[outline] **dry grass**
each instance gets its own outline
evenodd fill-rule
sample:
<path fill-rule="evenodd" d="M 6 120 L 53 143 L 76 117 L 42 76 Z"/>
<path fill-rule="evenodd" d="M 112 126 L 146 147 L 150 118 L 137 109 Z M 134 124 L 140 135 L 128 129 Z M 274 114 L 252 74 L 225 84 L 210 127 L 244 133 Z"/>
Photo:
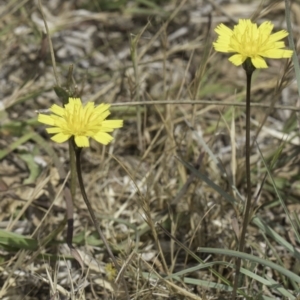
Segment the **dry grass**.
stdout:
<path fill-rule="evenodd" d="M 241 18 L 269 19 L 274 22 L 277 30 L 285 26 L 283 2 L 259 1 L 83 1 L 43 1 L 43 9 L 51 35 L 60 84 L 66 86 L 69 67 L 73 64 L 72 92 L 80 94 L 84 101 L 106 102 L 115 105 L 112 110 L 113 119 L 124 118 L 125 127 L 115 132 L 115 141 L 106 148 L 94 143 L 83 154 L 82 166 L 86 190 L 106 237 L 123 269 L 131 299 L 229 299 L 234 276 L 235 254 L 225 251 L 237 249 L 237 232 L 240 228 L 245 192 L 244 145 L 244 106 L 220 105 L 220 102 L 243 102 L 245 94 L 245 76 L 243 70 L 230 64 L 226 57 L 212 51 L 213 28 L 221 22 L 231 23 Z M 61 104 L 52 87 L 56 84 L 42 18 L 36 2 L 2 1 L 0 5 L 0 71 L 0 160 L 0 260 L 0 299 L 125 299 L 123 286 L 115 279 L 109 266 L 110 260 L 93 226 L 86 207 L 78 189 L 74 206 L 74 245 L 82 257 L 85 267 L 83 271 L 66 246 L 65 203 L 63 195 L 64 179 L 60 180 L 58 168 L 69 171 L 68 143 L 58 145 L 51 142 L 43 127 L 36 120 L 36 109 L 48 109 L 51 103 Z M 284 295 L 296 300 L 298 279 L 282 272 L 272 262 L 298 275 L 300 258 L 297 236 L 300 188 L 299 163 L 299 135 L 297 119 L 297 86 L 292 65 L 288 61 L 270 60 L 268 69 L 255 72 L 252 93 L 252 137 L 258 142 L 252 146 L 252 171 L 254 216 L 247 233 L 247 252 L 266 261 L 243 260 L 244 275 L 240 295 L 249 299 L 283 299 Z M 293 3 L 294 40 L 299 39 L 300 5 Z M 297 225 L 292 229 L 289 215 Z M 292 107 L 284 111 L 279 105 Z M 254 104 L 268 105 L 263 108 Z M 283 197 L 284 205 L 278 200 Z"/>

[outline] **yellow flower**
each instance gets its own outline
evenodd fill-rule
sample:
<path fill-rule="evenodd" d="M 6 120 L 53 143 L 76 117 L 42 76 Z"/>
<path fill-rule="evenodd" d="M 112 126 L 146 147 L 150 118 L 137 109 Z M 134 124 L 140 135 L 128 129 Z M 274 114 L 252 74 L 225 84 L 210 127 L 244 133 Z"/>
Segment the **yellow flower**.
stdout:
<path fill-rule="evenodd" d="M 216 51 L 228 53 L 236 53 L 228 59 L 236 66 L 243 64 L 246 59 L 250 58 L 255 68 L 266 68 L 268 67 L 263 57 L 280 59 L 281 58 L 288 58 L 292 56 L 293 52 L 292 50 L 281 49 L 285 47 L 284 41 L 279 41 L 289 34 L 284 30 L 271 34 L 274 26 L 270 21 L 263 22 L 259 27 L 248 19 L 241 19 L 237 25 L 235 25 L 233 31 L 222 23 L 214 30 L 219 36 L 217 40 L 213 45 Z"/>
<path fill-rule="evenodd" d="M 115 129 L 123 126 L 123 120 L 105 120 L 110 114 L 109 110 L 110 106 L 109 104 L 101 104 L 95 107 L 93 102 L 89 102 L 85 105 L 83 105 L 80 98 L 71 98 L 70 96 L 69 101 L 63 108 L 55 104 L 49 110 L 53 113 L 49 115 L 41 114 L 38 115 L 38 121 L 45 124 L 52 126 L 52 127 L 46 129 L 48 133 L 55 134 L 51 139 L 57 143 L 61 143 L 66 141 L 73 136 L 76 144 L 79 147 L 89 147 L 89 138 L 92 138 L 102 144 L 106 145 L 113 140 L 113 137 L 106 132 L 111 132 Z"/>
<path fill-rule="evenodd" d="M 113 281 L 116 278 L 117 272 L 116 268 L 111 264 L 113 263 L 109 263 L 105 265 L 105 267 L 106 275 L 109 281 Z"/>

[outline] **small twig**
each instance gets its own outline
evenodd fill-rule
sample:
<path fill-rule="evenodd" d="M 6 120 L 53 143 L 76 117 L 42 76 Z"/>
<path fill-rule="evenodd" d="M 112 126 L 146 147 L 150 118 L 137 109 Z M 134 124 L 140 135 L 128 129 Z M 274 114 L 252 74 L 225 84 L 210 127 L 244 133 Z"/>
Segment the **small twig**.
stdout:
<path fill-rule="evenodd" d="M 48 39 L 50 51 L 52 63 L 53 69 L 54 74 L 57 86 L 60 86 L 59 78 L 58 73 L 56 68 L 56 64 L 54 52 L 51 38 L 50 37 L 49 29 L 44 15 L 41 3 L 41 0 L 38 0 L 38 4 L 44 23 Z"/>
<path fill-rule="evenodd" d="M 222 5 L 219 4 L 212 0 L 208 0 L 209 3 L 213 6 L 214 6 L 215 9 L 218 10 L 231 21 L 235 23 L 235 24 L 238 23 L 238 19 L 234 17 L 224 9 L 223 10 Z"/>
<path fill-rule="evenodd" d="M 153 101 L 131 102 L 127 102 L 111 103 L 111 106 L 114 107 L 134 106 L 143 105 L 158 105 L 179 104 L 202 105 L 211 105 L 226 106 L 230 106 L 245 107 L 247 103 L 243 102 L 239 103 L 235 102 L 226 102 L 211 100 L 157 100 Z M 279 105 L 274 105 L 273 108 L 283 110 L 300 111 L 300 107 L 295 106 Z M 262 108 L 269 108 L 273 104 L 269 103 L 251 103 L 250 105 L 251 107 Z"/>

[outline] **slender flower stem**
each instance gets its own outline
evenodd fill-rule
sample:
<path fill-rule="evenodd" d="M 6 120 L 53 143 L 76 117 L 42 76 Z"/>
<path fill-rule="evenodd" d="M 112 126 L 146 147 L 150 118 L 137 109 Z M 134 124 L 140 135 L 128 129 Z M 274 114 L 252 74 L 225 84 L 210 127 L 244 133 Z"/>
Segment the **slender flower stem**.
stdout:
<path fill-rule="evenodd" d="M 247 194 L 246 203 L 244 209 L 242 229 L 239 240 L 239 246 L 238 248 L 239 252 L 244 252 L 245 244 L 245 240 L 247 229 L 249 223 L 251 212 L 251 201 L 252 197 L 251 174 L 250 158 L 251 154 L 250 135 L 250 120 L 251 112 L 250 108 L 251 98 L 251 82 L 253 71 L 256 69 L 248 58 L 243 65 L 246 72 L 246 130 L 245 153 L 246 185 L 247 183 L 246 196 Z M 236 262 L 236 275 L 234 284 L 232 300 L 236 298 L 236 293 L 239 283 L 240 272 L 241 262 L 241 258 L 238 258 Z"/>
<path fill-rule="evenodd" d="M 78 179 L 81 192 L 82 195 L 86 205 L 88 209 L 93 222 L 96 229 L 105 246 L 108 253 L 113 262 L 116 269 L 120 272 L 121 268 L 118 263 L 106 239 L 100 227 L 96 217 L 94 211 L 86 194 L 82 176 L 81 165 L 80 161 L 81 153 L 82 148 L 76 146 L 74 141 L 74 146 L 76 158 L 76 166 Z M 124 285 L 125 292 L 126 294 L 126 298 L 130 300 L 126 282 L 123 275 L 121 275 L 123 285 Z"/>
<path fill-rule="evenodd" d="M 74 150 L 72 141 L 70 139 L 69 144 L 69 153 L 70 161 L 71 179 L 71 183 L 69 188 L 69 192 L 71 192 L 71 200 L 67 201 L 67 236 L 66 241 L 70 249 L 74 249 L 73 244 L 72 246 L 74 225 L 73 212 L 74 210 L 73 205 L 75 197 L 76 189 L 76 172 L 77 174 L 76 167 L 76 162 Z"/>

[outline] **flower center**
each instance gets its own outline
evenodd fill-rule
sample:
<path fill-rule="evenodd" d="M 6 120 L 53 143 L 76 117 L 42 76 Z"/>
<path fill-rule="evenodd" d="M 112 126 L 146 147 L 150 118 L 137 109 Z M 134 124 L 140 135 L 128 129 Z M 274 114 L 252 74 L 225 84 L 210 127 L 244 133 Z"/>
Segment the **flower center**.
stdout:
<path fill-rule="evenodd" d="M 73 110 L 66 110 L 66 114 L 67 130 L 68 131 L 73 135 L 87 135 L 88 130 L 89 132 L 88 116 L 85 115 L 83 110 L 81 106 L 75 105 L 74 104 Z"/>
<path fill-rule="evenodd" d="M 234 33 L 231 38 L 230 42 L 230 46 L 238 52 L 245 56 L 250 57 L 257 56 L 264 45 L 266 40 L 265 36 L 260 34 L 258 30 L 252 26 L 249 26 L 245 28 L 244 32 L 234 32 Z"/>

